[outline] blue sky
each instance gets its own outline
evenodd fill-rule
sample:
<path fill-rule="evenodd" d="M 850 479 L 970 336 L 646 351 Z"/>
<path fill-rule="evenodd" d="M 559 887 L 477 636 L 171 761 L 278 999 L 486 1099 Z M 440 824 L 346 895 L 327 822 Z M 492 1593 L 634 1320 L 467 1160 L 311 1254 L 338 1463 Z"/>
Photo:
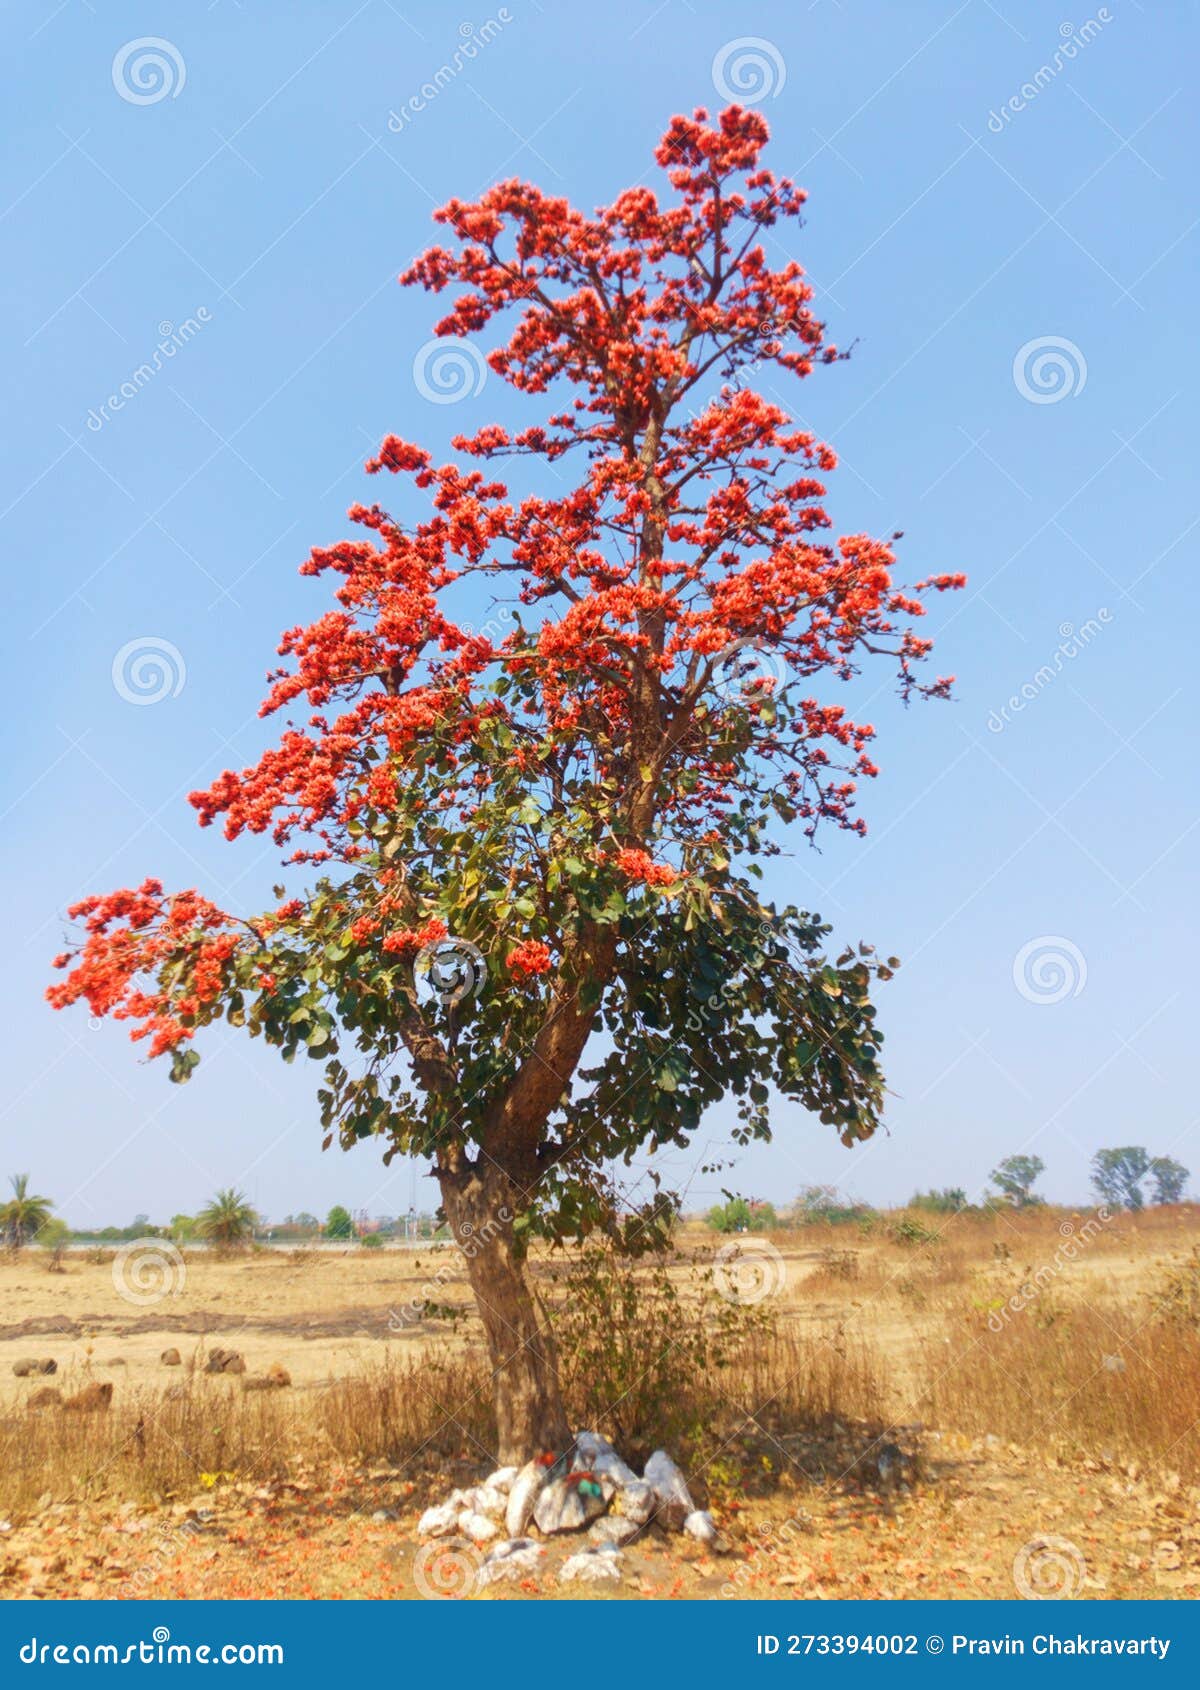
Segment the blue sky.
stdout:
<path fill-rule="evenodd" d="M 957 674 L 956 702 L 899 710 L 885 685 L 871 704 L 883 774 L 864 796 L 868 841 L 832 836 L 781 864 L 774 889 L 905 960 L 882 1000 L 891 1088 L 890 1133 L 851 1153 L 797 1109 L 782 1111 L 777 1138 L 719 1179 L 695 1171 L 726 1144 L 733 1112 L 713 1111 L 697 1144 L 664 1170 L 700 1203 L 722 1182 L 782 1201 L 810 1182 L 885 1202 L 933 1182 L 980 1192 L 997 1157 L 1024 1147 L 1044 1156 L 1048 1195 L 1082 1200 L 1094 1149 L 1134 1141 L 1200 1169 L 1189 1067 L 1196 807 L 1192 627 L 1200 512 L 1195 481 L 1197 191 L 1192 8 L 1117 3 L 1070 14 L 1017 0 L 916 3 L 522 5 L 471 12 L 386 0 L 189 5 L 40 0 L 6 7 L 0 326 L 12 396 L 0 499 L 10 589 L 3 637 L 11 703 L 2 846 L 10 885 L 2 1169 L 25 1169 L 79 1226 L 193 1208 L 218 1184 L 241 1183 L 271 1215 L 338 1202 L 396 1213 L 415 1189 L 407 1168 L 383 1173 L 368 1150 L 320 1155 L 312 1079 L 231 1033 L 210 1040 L 196 1082 L 180 1089 L 139 1061 L 120 1030 L 50 1013 L 41 999 L 68 901 L 153 874 L 253 909 L 278 876 L 272 847 L 198 830 L 184 794 L 263 743 L 255 711 L 279 631 L 323 608 L 322 590 L 295 574 L 309 546 L 343 536 L 345 506 L 369 492 L 361 462 L 392 429 L 440 450 L 466 424 L 518 414 L 496 378 L 461 404 L 432 403 L 413 379 L 436 305 L 393 277 L 430 237 L 433 206 L 517 173 L 592 207 L 644 176 L 667 118 L 737 88 L 770 119 L 773 164 L 810 190 L 808 226 L 785 245 L 808 268 L 832 336 L 855 354 L 785 396 L 843 459 L 827 504 L 839 532 L 901 530 L 908 577 L 965 569 L 969 588 L 934 605 L 938 671 Z M 175 348 L 119 409 L 104 405 L 164 343 Z M 420 92 L 461 45 L 487 36 L 429 99 Z M 165 673 L 138 664 L 148 647 L 164 654 Z"/>

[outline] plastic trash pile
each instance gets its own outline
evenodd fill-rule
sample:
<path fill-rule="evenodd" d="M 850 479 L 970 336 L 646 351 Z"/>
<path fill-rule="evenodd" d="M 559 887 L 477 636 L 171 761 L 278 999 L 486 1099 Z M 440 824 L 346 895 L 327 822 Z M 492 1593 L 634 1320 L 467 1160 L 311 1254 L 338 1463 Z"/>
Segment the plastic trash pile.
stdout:
<path fill-rule="evenodd" d="M 477 1487 L 455 1491 L 445 1502 L 426 1510 L 417 1525 L 421 1537 L 464 1539 L 487 1552 L 479 1573 L 480 1584 L 509 1579 L 518 1580 L 538 1570 L 546 1554 L 544 1540 L 563 1534 L 588 1531 L 588 1545 L 565 1560 L 558 1574 L 561 1583 L 619 1580 L 622 1573 L 621 1549 L 654 1528 L 683 1534 L 709 1548 L 720 1548 L 719 1535 L 711 1514 L 696 1507 L 681 1471 L 665 1450 L 652 1453 L 640 1478 L 604 1436 L 583 1430 L 564 1456 L 543 1455 L 521 1467 L 500 1468 Z"/>

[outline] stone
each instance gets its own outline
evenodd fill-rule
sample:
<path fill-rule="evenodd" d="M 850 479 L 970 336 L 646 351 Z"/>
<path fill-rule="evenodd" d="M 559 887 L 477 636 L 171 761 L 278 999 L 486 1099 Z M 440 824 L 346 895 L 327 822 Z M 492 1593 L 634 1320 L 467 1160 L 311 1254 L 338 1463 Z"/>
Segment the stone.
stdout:
<path fill-rule="evenodd" d="M 243 1374 L 246 1370 L 246 1364 L 241 1354 L 235 1351 L 216 1348 L 209 1353 L 205 1365 L 205 1372 L 211 1374 Z"/>
<path fill-rule="evenodd" d="M 109 1367 L 123 1367 L 127 1365 L 126 1358 L 118 1356 L 107 1359 L 103 1364 Z"/>
<path fill-rule="evenodd" d="M 242 1388 L 247 1391 L 270 1390 L 289 1387 L 291 1383 L 290 1373 L 278 1363 L 271 1366 L 263 1376 L 244 1376 L 242 1380 Z M 226 1368 L 222 1371 L 240 1371 L 236 1368 Z"/>
<path fill-rule="evenodd" d="M 545 1469 L 537 1460 L 532 1460 L 519 1470 L 508 1492 L 505 1514 L 505 1529 L 510 1540 L 517 1540 L 522 1538 L 534 1513 L 535 1504 L 545 1483 Z"/>
<path fill-rule="evenodd" d="M 107 1410 L 111 1402 L 114 1387 L 110 1381 L 102 1382 L 94 1382 L 86 1386 L 76 1394 L 65 1399 L 62 1404 L 64 1411 L 87 1412 Z"/>
<path fill-rule="evenodd" d="M 654 1491 L 657 1503 L 656 1517 L 666 1530 L 680 1531 L 687 1517 L 695 1511 L 695 1506 L 682 1473 L 670 1456 L 664 1450 L 656 1450 L 646 1462 L 644 1478 Z"/>
<path fill-rule="evenodd" d="M 507 1496 L 520 1470 L 516 1466 L 500 1467 L 484 1481 L 484 1488 L 491 1491 L 497 1491 Z"/>
<path fill-rule="evenodd" d="M 639 1526 L 647 1524 L 653 1517 L 658 1506 L 657 1494 L 652 1486 L 641 1480 L 636 1480 L 620 1489 L 614 1502 L 614 1511 Z"/>
<path fill-rule="evenodd" d="M 457 1529 L 474 1543 L 479 1544 L 488 1542 L 499 1535 L 499 1528 L 495 1522 L 484 1514 L 466 1509 L 458 1516 Z"/>
<path fill-rule="evenodd" d="M 526 1537 L 519 1537 L 503 1541 L 492 1549 L 479 1570 L 477 1582 L 481 1585 L 504 1580 L 518 1580 L 538 1571 L 546 1553 L 545 1549 L 534 1540 Z"/>
<path fill-rule="evenodd" d="M 642 1528 L 638 1523 L 633 1520 L 614 1514 L 607 1514 L 594 1521 L 589 1534 L 590 1539 L 598 1545 L 608 1545 L 619 1548 L 623 1547 L 638 1536 Z"/>
<path fill-rule="evenodd" d="M 393 1509 L 385 1507 L 375 1510 L 371 1516 L 372 1521 L 376 1523 L 385 1523 L 397 1521 L 400 1517 L 398 1513 Z"/>
<path fill-rule="evenodd" d="M 623 1558 L 616 1546 L 606 1545 L 588 1548 L 570 1557 L 563 1563 L 558 1576 L 561 1583 L 619 1581 L 622 1573 Z"/>
<path fill-rule="evenodd" d="M 539 1492 L 533 1512 L 534 1523 L 543 1535 L 552 1535 L 561 1532 L 579 1530 L 604 1513 L 615 1490 L 614 1482 L 586 1473 L 574 1473 L 554 1480 Z"/>
<path fill-rule="evenodd" d="M 502 1523 L 505 1519 L 508 1499 L 506 1492 L 492 1486 L 490 1481 L 478 1489 L 475 1507 L 477 1512 Z"/>
<path fill-rule="evenodd" d="M 174 1346 L 161 1351 L 160 1360 L 162 1365 L 170 1367 L 180 1366 L 182 1362 L 180 1351 Z"/>
<path fill-rule="evenodd" d="M 684 1520 L 682 1529 L 684 1534 L 709 1547 L 715 1546 L 719 1536 L 716 1525 L 710 1513 L 706 1511 L 694 1510 Z"/>
<path fill-rule="evenodd" d="M 455 1497 L 443 1504 L 427 1509 L 420 1518 L 417 1529 L 420 1536 L 441 1537 L 451 1535 L 457 1528 L 459 1516 L 462 1512 L 455 1492 Z"/>
<path fill-rule="evenodd" d="M 12 1364 L 12 1372 L 18 1377 L 27 1377 L 31 1375 L 51 1375 L 57 1371 L 57 1362 L 51 1358 L 40 1359 L 32 1358 L 21 1358 Z"/>

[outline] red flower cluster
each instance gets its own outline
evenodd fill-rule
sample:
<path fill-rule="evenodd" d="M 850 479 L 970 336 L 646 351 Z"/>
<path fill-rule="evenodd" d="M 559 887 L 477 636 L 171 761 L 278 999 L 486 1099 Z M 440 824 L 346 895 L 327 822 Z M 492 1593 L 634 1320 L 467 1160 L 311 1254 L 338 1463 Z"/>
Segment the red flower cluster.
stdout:
<path fill-rule="evenodd" d="M 527 397 L 562 389 L 549 416 L 515 432 L 491 423 L 453 442 L 461 460 L 437 466 L 422 447 L 389 435 L 367 470 L 407 476 L 428 507 L 424 519 L 405 524 L 376 504 L 350 510 L 362 536 L 312 551 L 301 573 L 333 579 L 333 607 L 283 635 L 262 714 L 303 707 L 256 762 L 190 795 L 203 826 L 222 818 L 227 837 L 268 832 L 299 862 L 361 863 L 382 816 L 435 817 L 466 833 L 497 779 L 492 743 L 505 734 L 504 767 L 551 774 L 561 789 L 617 795 L 618 868 L 634 882 L 668 887 L 677 872 L 645 849 L 660 835 L 685 855 L 721 832 L 732 806 L 778 798 L 812 831 L 822 822 L 863 830 L 852 809 L 857 780 L 874 775 L 872 728 L 797 686 L 851 678 L 868 655 L 891 655 L 903 694 L 945 695 L 951 680 L 917 681 L 931 643 L 910 626 L 924 611 L 917 593 L 961 586 L 961 574 L 936 574 L 909 593 L 895 585 L 892 544 L 856 533 L 834 541 L 822 502 L 835 454 L 752 386 L 759 371 L 775 385 L 840 357 L 812 310 L 813 290 L 798 262 L 769 263 L 766 237 L 799 219 L 806 195 L 760 163 L 768 132 L 761 115 L 732 106 L 711 123 L 706 112 L 673 118 L 655 153 L 666 184 L 631 188 L 591 215 L 515 179 L 436 212 L 449 244 L 422 253 L 400 280 L 454 296 L 437 333 L 476 337 L 503 314 L 517 318 L 508 341 L 489 352 L 490 368 Z M 144 1021 L 155 1053 L 190 1036 L 190 1022 L 226 985 L 238 943 L 232 920 L 191 892 L 168 898 L 151 882 L 75 907 L 86 928 L 83 944 L 58 962 L 72 971 L 49 997 Z M 423 900 L 379 870 L 379 904 L 353 922 L 353 940 L 403 954 L 446 935 Z M 514 498 L 487 467 L 506 455 L 557 465 L 575 452 L 580 469 L 560 490 Z M 491 635 L 461 624 L 453 608 L 512 584 L 516 601 Z M 530 977 L 553 966 L 550 947 L 533 939 L 508 953 L 509 967 Z M 305 913 L 293 898 L 249 932 L 249 943 Z M 439 742 L 441 789 L 416 791 L 432 738 Z M 187 954 L 170 990 L 135 983 Z"/>
<path fill-rule="evenodd" d="M 678 878 L 677 872 L 671 865 L 654 861 L 644 849 L 624 848 L 617 853 L 616 862 L 621 871 L 631 880 L 653 886 L 664 887 L 673 885 Z"/>
<path fill-rule="evenodd" d="M 552 954 L 545 943 L 538 941 L 524 941 L 509 952 L 506 960 L 510 971 L 528 976 L 536 976 L 549 972 L 553 964 Z"/>

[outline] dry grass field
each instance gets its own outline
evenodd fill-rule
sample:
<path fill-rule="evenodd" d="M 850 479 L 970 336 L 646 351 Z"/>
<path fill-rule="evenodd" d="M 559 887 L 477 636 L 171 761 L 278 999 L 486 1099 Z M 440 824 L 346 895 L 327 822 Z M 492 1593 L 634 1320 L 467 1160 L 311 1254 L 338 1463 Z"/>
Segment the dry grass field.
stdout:
<path fill-rule="evenodd" d="M 723 1553 L 652 1534 L 626 1551 L 622 1597 L 842 1596 L 1197 1595 L 1200 1573 L 1200 1210 L 1184 1206 L 1134 1215 L 1042 1209 L 1023 1214 L 880 1217 L 873 1229 L 816 1226 L 726 1239 L 689 1224 L 669 1269 L 612 1267 L 593 1256 L 539 1261 L 539 1287 L 558 1328 L 562 1377 L 576 1421 L 607 1433 L 636 1466 L 658 1444 L 672 1450 L 724 1534 Z M 420 1509 L 490 1470 L 489 1379 L 461 1265 L 453 1249 L 371 1250 L 185 1254 L 162 1281 L 136 1280 L 112 1251 L 68 1255 L 57 1273 L 36 1249 L 0 1262 L 0 1591 L 9 1596 L 422 1596 L 414 1571 Z M 555 1595 L 556 1556 L 521 1586 L 487 1587 L 488 1599 Z M 205 1371 L 214 1350 L 238 1351 L 244 1373 Z M 71 1408 L 79 1392 L 108 1406 Z M 14 1371 L 53 1359 L 54 1373 Z M 273 1367 L 291 1384 L 261 1384 Z"/>

